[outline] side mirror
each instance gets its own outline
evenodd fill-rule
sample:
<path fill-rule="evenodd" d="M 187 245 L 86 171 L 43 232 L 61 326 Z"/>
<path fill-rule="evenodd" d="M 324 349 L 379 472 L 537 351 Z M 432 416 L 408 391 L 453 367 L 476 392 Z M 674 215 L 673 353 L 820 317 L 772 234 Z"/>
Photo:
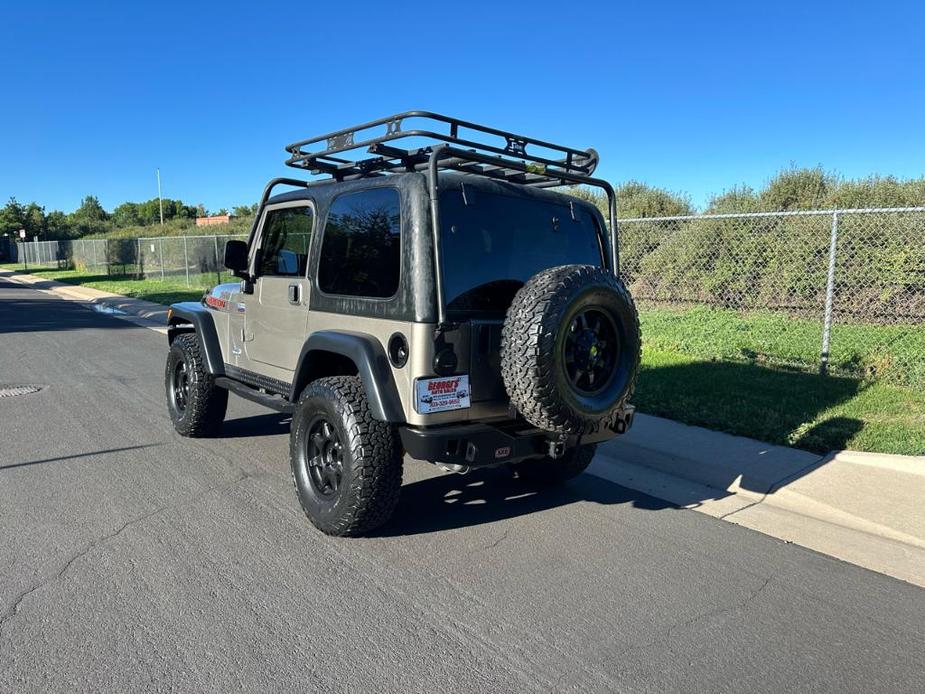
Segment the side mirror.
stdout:
<path fill-rule="evenodd" d="M 246 274 L 248 261 L 248 248 L 246 242 L 239 240 L 230 240 L 226 242 L 224 257 L 224 265 L 227 269 L 231 270 L 234 275 L 244 279 L 248 279 Z"/>

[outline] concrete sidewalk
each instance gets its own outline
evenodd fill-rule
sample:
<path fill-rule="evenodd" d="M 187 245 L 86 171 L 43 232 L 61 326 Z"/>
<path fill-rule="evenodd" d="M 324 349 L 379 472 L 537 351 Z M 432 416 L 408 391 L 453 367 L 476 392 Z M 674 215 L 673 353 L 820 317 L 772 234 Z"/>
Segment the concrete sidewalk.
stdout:
<path fill-rule="evenodd" d="M 151 329 L 166 333 L 167 313 L 168 307 L 161 304 L 103 291 L 87 287 L 55 281 L 17 271 L 0 270 L 0 277 L 41 290 L 49 292 L 64 299 L 80 301 L 89 304 L 94 310 L 113 315 Z"/>
<path fill-rule="evenodd" d="M 598 476 L 672 502 L 841 559 L 925 587 L 925 458 L 839 451 L 823 456 L 639 414 L 630 433 L 599 447 L 599 453 L 589 471 Z"/>

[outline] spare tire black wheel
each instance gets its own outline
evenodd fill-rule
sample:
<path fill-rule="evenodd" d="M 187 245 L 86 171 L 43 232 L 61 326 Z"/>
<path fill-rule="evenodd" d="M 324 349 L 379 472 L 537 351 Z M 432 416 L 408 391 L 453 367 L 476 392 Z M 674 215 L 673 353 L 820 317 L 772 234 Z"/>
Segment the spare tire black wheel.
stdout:
<path fill-rule="evenodd" d="M 503 380 L 512 403 L 531 424 L 544 430 L 568 434 L 587 434 L 613 425 L 621 409 L 633 392 L 640 362 L 641 339 L 638 315 L 633 300 L 623 283 L 607 269 L 588 265 L 566 265 L 545 270 L 532 277 L 517 293 L 508 311 L 502 333 L 501 363 Z"/>

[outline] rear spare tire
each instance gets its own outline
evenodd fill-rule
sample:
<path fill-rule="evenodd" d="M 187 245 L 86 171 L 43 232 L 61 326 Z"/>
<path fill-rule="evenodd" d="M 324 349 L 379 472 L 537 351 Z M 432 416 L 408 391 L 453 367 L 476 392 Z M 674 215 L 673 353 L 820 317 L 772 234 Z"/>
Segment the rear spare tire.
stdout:
<path fill-rule="evenodd" d="M 544 430 L 567 434 L 587 434 L 613 425 L 620 410 L 632 394 L 639 367 L 641 344 L 638 316 L 633 300 L 623 283 L 607 269 L 588 265 L 566 265 L 545 270 L 532 277 L 517 293 L 508 311 L 502 333 L 501 363 L 503 380 L 512 403 L 530 423 Z"/>

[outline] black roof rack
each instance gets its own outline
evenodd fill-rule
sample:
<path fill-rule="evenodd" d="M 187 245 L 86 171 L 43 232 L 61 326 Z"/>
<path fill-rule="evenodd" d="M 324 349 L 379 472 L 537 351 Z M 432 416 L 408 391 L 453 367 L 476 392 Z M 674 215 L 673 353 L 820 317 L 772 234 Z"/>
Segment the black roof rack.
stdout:
<path fill-rule="evenodd" d="M 549 187 L 582 183 L 591 177 L 599 161 L 598 153 L 592 149 L 580 150 L 425 111 L 409 111 L 291 144 L 285 148 L 290 155 L 287 165 L 317 174 L 328 174 L 339 181 L 406 171 L 427 170 L 432 152 L 442 145 L 445 150 L 439 158 L 438 168 L 455 170 L 537 187 Z M 404 147 L 395 146 L 400 139 Z"/>
<path fill-rule="evenodd" d="M 609 238 L 609 267 L 619 277 L 619 244 L 616 221 L 616 200 L 613 188 L 607 181 L 592 176 L 600 158 L 594 149 L 580 150 L 425 111 L 409 111 L 291 144 L 285 147 L 290 156 L 285 164 L 316 174 L 329 175 L 339 181 L 411 171 L 426 171 L 429 193 L 435 267 L 435 282 L 438 330 L 447 327 L 443 287 L 438 171 L 448 169 L 540 188 L 568 185 L 585 184 L 603 189 L 608 196 Z M 265 189 L 261 205 L 262 210 L 275 185 L 309 186 L 305 181 L 281 178 L 272 180 Z M 405 121 L 412 121 L 421 126 L 405 129 Z M 404 140 L 403 147 L 395 146 L 398 140 Z M 496 142 L 485 142 L 486 137 Z"/>

